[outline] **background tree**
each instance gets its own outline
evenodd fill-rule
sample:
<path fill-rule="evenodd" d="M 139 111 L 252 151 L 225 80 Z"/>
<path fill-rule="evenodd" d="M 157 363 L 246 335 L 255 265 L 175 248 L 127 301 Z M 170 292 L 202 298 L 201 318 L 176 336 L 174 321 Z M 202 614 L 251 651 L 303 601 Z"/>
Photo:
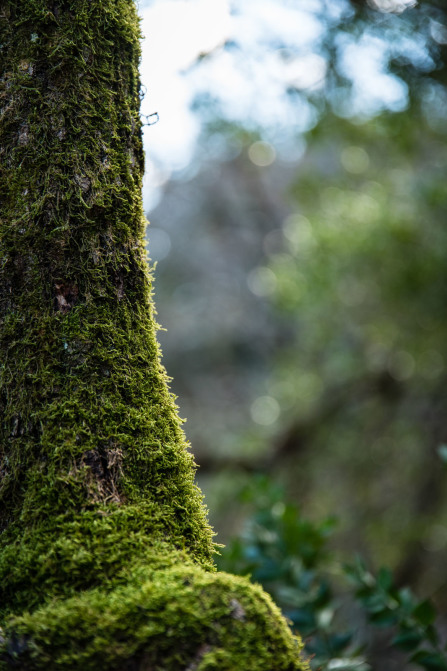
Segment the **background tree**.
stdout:
<path fill-rule="evenodd" d="M 160 362 L 143 239 L 144 223 L 140 198 L 143 157 L 141 141 L 138 24 L 133 0 L 26 0 L 20 3 L 4 0 L 0 3 L 1 85 L 1 131 L 0 410 L 1 501 L 0 572 L 0 669 L 198 669 L 305 669 L 299 657 L 300 645 L 268 596 L 245 580 L 213 572 L 213 545 L 200 494 L 193 481 L 194 469 Z"/>
<path fill-rule="evenodd" d="M 267 472 L 286 485 L 288 496 L 300 505 L 303 516 L 319 521 L 336 512 L 340 519 L 340 531 L 330 542 L 346 552 L 362 551 L 374 565 L 387 563 L 395 569 L 399 585 L 409 581 L 421 596 L 432 594 L 445 612 L 445 551 L 447 543 L 445 477 L 437 452 L 445 440 L 445 252 L 445 170 L 446 118 L 445 91 L 445 8 L 439 3 L 314 3 L 307 5 L 309 15 L 320 23 L 319 39 L 304 48 L 289 32 L 280 37 L 272 31 L 256 49 L 240 35 L 201 59 L 188 76 L 203 93 L 196 103 L 205 125 L 194 166 L 167 184 L 162 202 L 150 215 L 156 244 L 159 231 L 176 240 L 167 254 L 160 234 L 159 291 L 162 321 L 168 331 L 160 336 L 201 467 L 201 483 L 211 496 L 214 519 L 225 540 L 242 525 L 239 505 L 227 506 L 257 472 Z M 271 93 L 281 76 L 257 90 L 259 107 L 253 97 L 243 114 L 218 78 L 218 64 L 232 62 L 246 75 L 245 83 L 259 82 L 258 58 L 265 72 L 282 61 L 287 72 L 313 53 L 326 63 L 318 83 L 295 82 L 278 101 Z M 376 82 L 368 72 L 367 50 L 380 55 Z M 179 275 L 180 255 L 192 259 L 191 238 L 201 240 L 194 262 L 183 264 Z M 311 107 L 310 127 L 304 131 L 299 125 L 301 106 Z M 286 105 L 296 112 L 288 126 L 278 124 Z M 402 668 L 402 661 L 379 658 L 378 668 Z M 271 105 L 277 115 L 276 125 L 257 114 Z M 295 12 L 303 9 L 279 2 L 265 4 Z M 399 93 L 393 100 L 381 96 L 388 86 Z M 252 3 L 239 3 L 237 11 L 242 15 Z M 358 611 L 348 609 L 354 622 Z"/>

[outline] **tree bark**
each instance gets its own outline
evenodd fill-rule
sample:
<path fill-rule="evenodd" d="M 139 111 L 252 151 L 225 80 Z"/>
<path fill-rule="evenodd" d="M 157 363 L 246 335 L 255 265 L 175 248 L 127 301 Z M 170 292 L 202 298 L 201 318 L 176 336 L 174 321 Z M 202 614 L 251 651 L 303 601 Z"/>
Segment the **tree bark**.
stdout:
<path fill-rule="evenodd" d="M 133 0 L 0 0 L 0 540 L 0 669 L 73 669 L 162 671 L 229 669 L 280 671 L 306 668 L 299 655 L 300 645 L 267 595 L 245 580 L 214 572 L 212 534 L 194 477 L 194 467 L 159 356 L 145 249 L 141 189 L 143 157 L 139 111 L 139 27 Z"/>

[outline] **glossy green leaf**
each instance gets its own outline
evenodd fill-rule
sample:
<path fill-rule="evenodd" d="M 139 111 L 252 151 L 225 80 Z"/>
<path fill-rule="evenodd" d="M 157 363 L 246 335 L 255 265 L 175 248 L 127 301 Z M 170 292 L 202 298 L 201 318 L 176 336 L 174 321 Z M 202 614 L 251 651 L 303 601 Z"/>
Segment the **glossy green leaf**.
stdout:
<path fill-rule="evenodd" d="M 419 631 L 412 629 L 402 631 L 392 639 L 391 644 L 405 651 L 410 652 L 416 649 L 423 640 L 423 634 Z"/>
<path fill-rule="evenodd" d="M 443 463 L 447 464 L 447 445 L 443 444 L 438 447 L 438 454 L 440 458 Z"/>
<path fill-rule="evenodd" d="M 439 653 L 433 653 L 428 650 L 420 650 L 410 657 L 410 661 L 411 661 L 417 664 L 428 671 L 447 671 L 447 658 Z"/>
<path fill-rule="evenodd" d="M 377 583 L 379 587 L 385 591 L 387 591 L 391 588 L 393 581 L 393 577 L 391 572 L 389 568 L 382 567 L 379 571 L 377 577 Z"/>
<path fill-rule="evenodd" d="M 425 626 L 432 624 L 435 619 L 436 615 L 436 611 L 433 605 L 429 600 L 425 600 L 417 605 L 412 612 L 413 617 L 422 625 Z"/>

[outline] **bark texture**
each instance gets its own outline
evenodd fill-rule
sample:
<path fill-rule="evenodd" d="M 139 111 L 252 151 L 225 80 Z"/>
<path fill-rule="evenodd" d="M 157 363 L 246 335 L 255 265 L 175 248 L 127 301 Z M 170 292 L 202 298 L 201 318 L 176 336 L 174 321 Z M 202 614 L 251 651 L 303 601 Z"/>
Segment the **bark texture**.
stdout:
<path fill-rule="evenodd" d="M 139 111 L 139 26 L 133 0 L 0 0 L 0 611 L 0 669 L 187 671 L 224 670 L 282 671 L 306 668 L 299 656 L 300 645 L 268 597 L 245 580 L 214 572 L 212 534 L 194 477 L 194 466 L 160 360 L 145 247 L 141 191 L 143 157 Z"/>

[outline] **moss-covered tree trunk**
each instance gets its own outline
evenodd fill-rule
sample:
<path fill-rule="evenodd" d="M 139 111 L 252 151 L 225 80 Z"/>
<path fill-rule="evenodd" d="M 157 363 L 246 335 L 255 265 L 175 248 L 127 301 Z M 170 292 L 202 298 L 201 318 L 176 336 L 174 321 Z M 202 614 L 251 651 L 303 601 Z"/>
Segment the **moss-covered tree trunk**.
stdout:
<path fill-rule="evenodd" d="M 0 619 L 0 669 L 189 671 L 276 671 L 301 669 L 298 643 L 267 596 L 244 580 L 214 572 L 212 535 L 194 478 L 194 468 L 159 358 L 145 251 L 141 190 L 143 159 L 139 113 L 139 28 L 133 0 L 0 0 Z"/>

